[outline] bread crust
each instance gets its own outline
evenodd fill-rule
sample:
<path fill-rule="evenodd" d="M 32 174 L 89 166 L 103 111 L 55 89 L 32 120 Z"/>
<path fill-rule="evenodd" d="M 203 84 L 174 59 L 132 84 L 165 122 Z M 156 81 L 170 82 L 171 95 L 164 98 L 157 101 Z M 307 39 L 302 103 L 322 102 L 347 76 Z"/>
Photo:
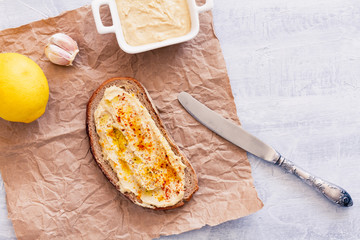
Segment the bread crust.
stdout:
<path fill-rule="evenodd" d="M 167 132 L 164 125 L 161 120 L 154 104 L 150 96 L 141 83 L 134 79 L 129 77 L 120 77 L 116 78 L 111 78 L 100 85 L 93 93 L 87 105 L 86 119 L 87 131 L 90 142 L 90 148 L 96 162 L 106 177 L 115 187 L 121 194 L 120 187 L 118 184 L 119 180 L 116 174 L 112 169 L 110 165 L 102 156 L 102 151 L 99 142 L 99 137 L 96 131 L 94 117 L 94 113 L 98 105 L 104 94 L 106 88 L 114 85 L 122 88 L 126 91 L 134 94 L 147 109 L 156 124 L 176 155 L 180 157 L 182 162 L 186 165 L 185 172 L 185 193 L 183 199 L 174 205 L 172 206 L 158 208 L 154 206 L 153 209 L 160 210 L 172 209 L 184 205 L 185 201 L 189 201 L 194 193 L 198 190 L 198 180 L 195 171 L 186 157 L 181 151 Z M 137 205 L 142 201 L 137 198 L 135 194 L 131 193 L 121 193 Z"/>

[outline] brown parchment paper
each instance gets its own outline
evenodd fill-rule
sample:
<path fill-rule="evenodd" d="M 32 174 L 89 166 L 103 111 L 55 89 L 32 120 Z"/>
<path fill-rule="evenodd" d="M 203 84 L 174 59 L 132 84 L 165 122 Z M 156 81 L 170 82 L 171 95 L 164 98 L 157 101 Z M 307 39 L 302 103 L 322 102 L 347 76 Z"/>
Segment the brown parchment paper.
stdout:
<path fill-rule="evenodd" d="M 218 40 L 214 34 L 211 12 L 203 13 L 200 18 L 201 30 L 197 37 L 192 41 L 136 55 L 129 55 L 120 50 L 114 34 L 99 35 L 96 30 L 90 7 L 86 6 L 63 14 L 57 17 L 39 21 L 21 27 L 0 32 L 0 52 L 17 52 L 27 55 L 40 65 L 48 79 L 50 90 L 50 97 L 45 114 L 35 122 L 28 124 L 8 122 L 0 119 L 0 168 L 6 191 L 9 217 L 12 221 L 18 239 L 148 239 L 166 235 L 175 234 L 199 228 L 207 224 L 212 226 L 230 220 L 242 217 L 259 210 L 263 205 L 258 198 L 251 175 L 251 169 L 245 152 L 222 139 L 198 123 L 181 107 L 177 100 L 177 94 L 182 91 L 186 91 L 224 116 L 239 123 L 224 60 Z M 89 143 L 85 128 L 85 115 L 87 102 L 93 91 L 105 80 L 119 76 L 129 76 L 135 78 L 145 85 L 153 99 L 168 130 L 176 142 L 192 163 L 198 175 L 200 189 L 186 205 L 175 210 L 159 211 L 145 209 L 133 204 L 119 193 L 106 179 L 96 164 L 89 149 Z M 80 50 L 73 67 L 62 67 L 50 63 L 42 53 L 48 37 L 57 32 L 63 32 L 71 36 L 78 42 Z M 111 24 L 109 13 L 105 9 L 102 14 L 106 23 Z"/>

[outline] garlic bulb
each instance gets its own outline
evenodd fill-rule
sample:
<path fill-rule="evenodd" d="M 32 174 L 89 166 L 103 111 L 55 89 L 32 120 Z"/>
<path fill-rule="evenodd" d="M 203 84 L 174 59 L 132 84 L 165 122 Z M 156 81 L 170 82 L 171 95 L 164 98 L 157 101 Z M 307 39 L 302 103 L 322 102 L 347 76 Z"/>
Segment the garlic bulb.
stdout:
<path fill-rule="evenodd" d="M 61 33 L 56 33 L 49 38 L 48 43 L 45 48 L 45 54 L 50 61 L 55 64 L 66 66 L 72 65 L 72 63 L 76 56 L 79 51 L 77 43 L 72 38 L 65 34 Z"/>

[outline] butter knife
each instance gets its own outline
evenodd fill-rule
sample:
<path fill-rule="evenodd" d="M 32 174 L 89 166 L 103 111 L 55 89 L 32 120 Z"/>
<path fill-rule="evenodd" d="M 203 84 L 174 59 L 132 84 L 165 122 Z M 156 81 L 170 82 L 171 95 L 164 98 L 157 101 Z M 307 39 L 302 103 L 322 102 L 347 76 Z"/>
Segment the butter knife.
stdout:
<path fill-rule="evenodd" d="M 197 120 L 202 124 L 220 136 L 239 147 L 252 154 L 264 160 L 279 166 L 283 168 L 287 172 L 292 173 L 304 182 L 311 186 L 319 192 L 323 194 L 327 199 L 336 204 L 345 207 L 349 207 L 353 205 L 352 199 L 349 193 L 342 188 L 334 184 L 313 175 L 296 165 L 291 161 L 285 158 L 273 148 L 260 140 L 246 131 L 240 126 L 226 119 L 217 113 L 213 111 L 198 101 L 189 94 L 185 92 L 181 92 L 178 96 L 178 99 L 182 106 Z"/>

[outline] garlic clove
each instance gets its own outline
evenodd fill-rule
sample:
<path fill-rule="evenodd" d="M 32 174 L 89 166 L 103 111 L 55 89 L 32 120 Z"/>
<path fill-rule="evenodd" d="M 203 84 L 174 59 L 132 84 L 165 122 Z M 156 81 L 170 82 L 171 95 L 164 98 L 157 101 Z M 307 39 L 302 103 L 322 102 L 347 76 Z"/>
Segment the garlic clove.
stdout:
<path fill-rule="evenodd" d="M 49 44 L 45 47 L 45 54 L 50 61 L 55 64 L 67 66 L 72 65 L 72 61 L 74 60 L 74 56 L 68 52 L 61 48 L 55 45 Z"/>
<path fill-rule="evenodd" d="M 61 33 L 57 33 L 53 35 L 48 40 L 50 44 L 53 44 L 58 46 L 72 54 L 79 51 L 77 43 L 72 38 L 65 34 Z"/>
<path fill-rule="evenodd" d="M 57 33 L 53 35 L 48 39 L 48 43 L 45 48 L 45 54 L 51 62 L 60 65 L 68 66 L 71 65 L 76 56 L 79 51 L 77 43 L 72 38 L 65 34 L 61 33 Z"/>

